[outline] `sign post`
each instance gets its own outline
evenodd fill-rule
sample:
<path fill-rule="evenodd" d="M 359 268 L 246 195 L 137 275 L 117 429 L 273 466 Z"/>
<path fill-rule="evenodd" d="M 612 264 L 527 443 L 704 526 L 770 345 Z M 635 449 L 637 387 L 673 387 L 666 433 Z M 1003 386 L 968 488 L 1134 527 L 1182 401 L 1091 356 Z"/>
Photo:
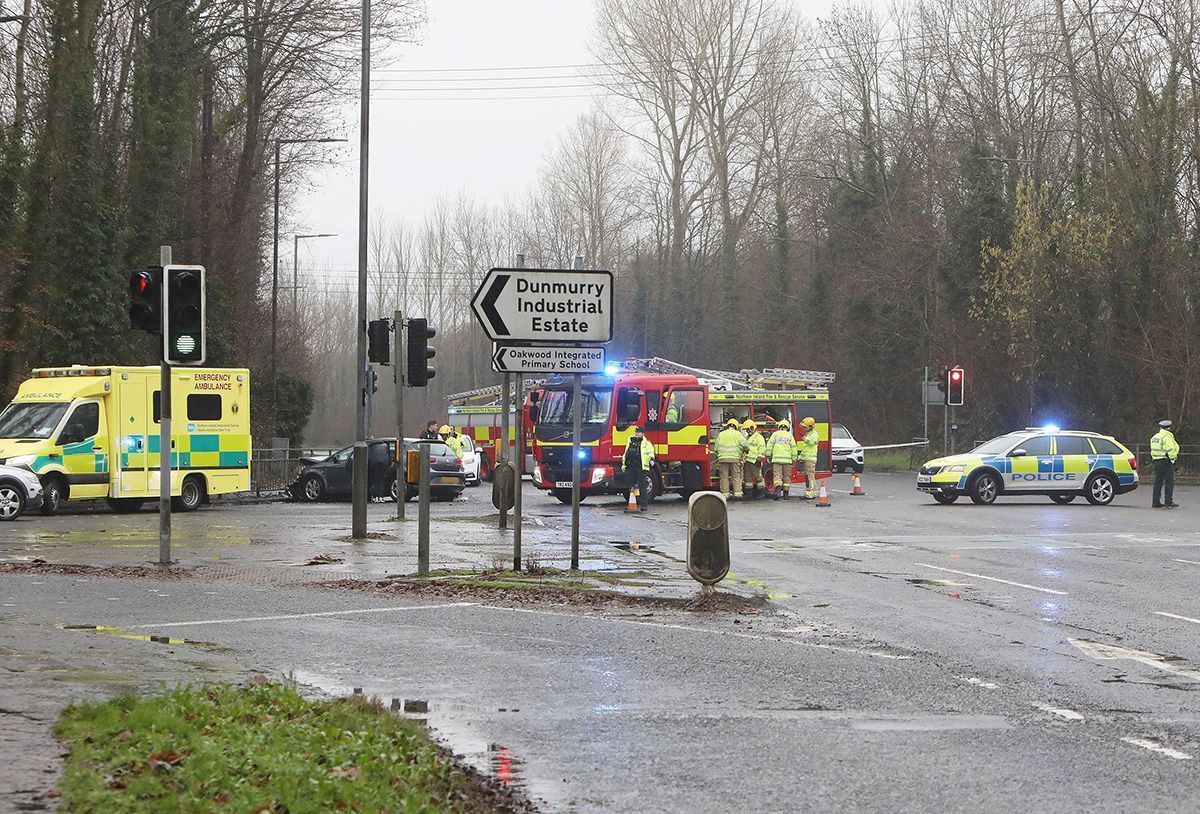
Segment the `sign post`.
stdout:
<path fill-rule="evenodd" d="M 509 373 L 555 373 L 573 376 L 572 439 L 572 534 L 571 569 L 578 570 L 581 467 L 582 375 L 603 372 L 606 361 L 604 349 L 594 345 L 610 342 L 613 334 L 614 276 L 609 270 L 582 270 L 583 257 L 576 257 L 573 269 L 492 268 L 481 282 L 471 301 L 472 313 L 494 344 L 493 369 L 504 374 L 507 385 Z M 514 539 L 514 570 L 520 567 L 520 503 L 516 503 L 517 533 Z M 524 429 L 518 419 L 517 456 L 523 457 L 520 434 Z M 506 388 L 502 416 L 506 416 L 509 407 Z M 523 399 L 523 384 L 518 385 L 517 398 Z M 519 463 L 516 490 L 521 488 Z"/>

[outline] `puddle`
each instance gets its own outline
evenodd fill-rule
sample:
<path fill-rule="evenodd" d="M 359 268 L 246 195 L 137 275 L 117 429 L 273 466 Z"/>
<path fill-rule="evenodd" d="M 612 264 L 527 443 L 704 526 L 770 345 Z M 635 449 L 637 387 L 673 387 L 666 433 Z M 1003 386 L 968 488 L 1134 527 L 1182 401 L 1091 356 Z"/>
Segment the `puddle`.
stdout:
<path fill-rule="evenodd" d="M 140 634 L 116 627 L 91 625 L 62 625 L 62 630 L 87 632 L 119 638 L 170 645 L 191 645 L 205 647 L 219 647 L 217 643 L 165 636 Z"/>

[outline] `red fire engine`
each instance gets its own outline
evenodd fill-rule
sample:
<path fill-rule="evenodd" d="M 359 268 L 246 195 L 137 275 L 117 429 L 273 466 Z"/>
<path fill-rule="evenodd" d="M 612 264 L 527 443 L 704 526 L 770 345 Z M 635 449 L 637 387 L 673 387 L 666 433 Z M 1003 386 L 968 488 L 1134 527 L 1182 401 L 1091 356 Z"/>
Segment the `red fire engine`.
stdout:
<path fill-rule="evenodd" d="M 612 375 L 583 376 L 581 395 L 581 494 L 625 494 L 630 486 L 620 474 L 623 451 L 636 426 L 643 426 L 656 454 L 650 478 L 652 499 L 668 491 L 688 497 L 694 491 L 711 488 L 715 478 L 712 445 L 720 426 L 730 418 L 755 420 L 759 431 L 770 436 L 779 421 L 788 420 L 796 438 L 802 437 L 800 420 L 812 415 L 820 439 L 817 470 L 820 478 L 831 473 L 829 384 L 835 379 L 832 373 L 787 369 L 743 370 L 735 373 L 694 368 L 656 357 L 651 359 L 629 359 L 610 367 Z M 537 384 L 541 391 L 533 397 L 534 456 L 533 483 L 566 504 L 571 501 L 574 397 L 571 379 L 550 377 Z"/>

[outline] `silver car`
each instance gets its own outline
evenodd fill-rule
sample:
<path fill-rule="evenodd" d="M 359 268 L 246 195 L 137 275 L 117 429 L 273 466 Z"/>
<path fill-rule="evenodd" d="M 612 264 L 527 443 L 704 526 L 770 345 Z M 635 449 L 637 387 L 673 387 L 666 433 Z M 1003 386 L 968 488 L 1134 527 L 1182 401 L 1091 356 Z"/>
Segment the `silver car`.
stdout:
<path fill-rule="evenodd" d="M 865 467 L 863 448 L 843 425 L 835 423 L 831 427 L 831 437 L 832 467 L 835 472 L 841 472 L 849 469 L 861 474 Z"/>
<path fill-rule="evenodd" d="M 41 484 L 37 476 L 29 470 L 0 464 L 0 521 L 9 521 L 18 519 L 24 511 L 40 507 L 43 499 Z"/>

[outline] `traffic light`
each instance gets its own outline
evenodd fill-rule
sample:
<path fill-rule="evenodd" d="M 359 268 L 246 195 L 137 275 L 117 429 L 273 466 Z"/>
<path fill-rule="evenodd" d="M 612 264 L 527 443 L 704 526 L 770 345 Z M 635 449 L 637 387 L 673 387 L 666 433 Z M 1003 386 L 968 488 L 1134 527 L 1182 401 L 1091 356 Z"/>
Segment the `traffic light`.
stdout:
<path fill-rule="evenodd" d="M 161 290 L 162 272 L 161 266 L 132 271 L 130 277 L 130 305 L 129 314 L 132 327 L 139 330 L 155 334 L 161 332 L 161 310 L 162 294 Z"/>
<path fill-rule="evenodd" d="M 435 376 L 435 369 L 427 363 L 436 355 L 435 348 L 429 346 L 428 341 L 436 335 L 436 329 L 425 319 L 409 319 L 408 324 L 407 347 L 407 385 L 414 387 L 425 387 L 428 381 Z"/>
<path fill-rule="evenodd" d="M 951 406 L 960 406 L 964 404 L 965 376 L 963 368 L 957 366 L 949 369 L 946 373 L 945 380 L 946 405 Z"/>
<path fill-rule="evenodd" d="M 201 266 L 165 266 L 163 270 L 163 358 L 168 364 L 197 365 L 204 363 L 206 354 L 205 319 L 205 269 Z"/>
<path fill-rule="evenodd" d="M 379 319 L 368 322 L 368 362 L 386 365 L 390 364 L 390 344 L 391 340 L 390 331 L 390 321 L 386 319 Z"/>

